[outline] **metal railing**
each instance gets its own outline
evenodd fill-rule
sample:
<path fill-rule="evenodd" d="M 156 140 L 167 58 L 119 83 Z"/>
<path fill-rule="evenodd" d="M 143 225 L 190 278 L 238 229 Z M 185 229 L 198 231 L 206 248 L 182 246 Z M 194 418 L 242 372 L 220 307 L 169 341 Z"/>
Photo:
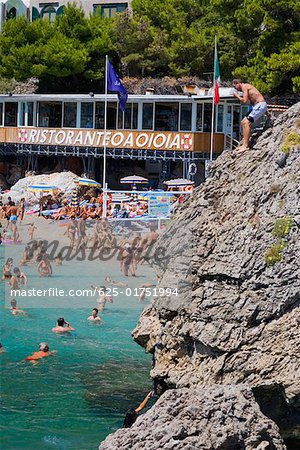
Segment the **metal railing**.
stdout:
<path fill-rule="evenodd" d="M 236 148 L 240 143 L 239 141 L 235 139 L 230 135 L 225 135 L 224 144 L 224 149 L 225 151 L 230 150 L 232 150 Z"/>

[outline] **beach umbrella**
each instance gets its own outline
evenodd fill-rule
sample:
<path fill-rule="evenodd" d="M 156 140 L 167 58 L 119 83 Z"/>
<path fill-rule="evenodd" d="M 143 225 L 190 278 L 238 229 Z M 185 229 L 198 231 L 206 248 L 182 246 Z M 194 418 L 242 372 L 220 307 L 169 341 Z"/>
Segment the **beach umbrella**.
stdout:
<path fill-rule="evenodd" d="M 135 175 L 131 175 L 131 176 L 124 177 L 120 179 L 120 183 L 123 184 L 131 184 L 134 191 L 135 189 L 136 191 L 136 184 L 147 184 L 149 180 L 146 178 L 139 176 Z M 137 194 L 134 194 L 134 201 L 137 201 Z"/>
<path fill-rule="evenodd" d="M 86 178 L 79 178 L 73 181 L 79 185 L 82 186 L 98 187 L 98 189 L 101 185 L 101 184 L 94 180 Z"/>
<path fill-rule="evenodd" d="M 131 184 L 135 186 L 137 184 L 147 184 L 149 180 L 146 178 L 140 176 L 134 175 L 130 175 L 132 176 L 127 176 L 120 179 L 120 183 L 123 184 Z"/>
<path fill-rule="evenodd" d="M 169 187 L 180 187 L 191 186 L 195 184 L 195 182 L 187 179 L 179 178 L 177 179 L 170 180 L 163 182 Z"/>
<path fill-rule="evenodd" d="M 133 199 L 133 197 L 125 194 L 119 193 L 113 193 L 112 196 L 112 203 L 119 204 L 132 201 Z"/>
<path fill-rule="evenodd" d="M 74 188 L 72 192 L 72 195 L 70 205 L 75 208 L 77 208 L 79 205 L 79 201 L 78 197 L 77 188 Z"/>
<path fill-rule="evenodd" d="M 52 192 L 58 189 L 57 186 L 49 185 L 43 183 L 39 183 L 41 184 L 31 185 L 27 188 L 31 191 L 36 192 Z"/>

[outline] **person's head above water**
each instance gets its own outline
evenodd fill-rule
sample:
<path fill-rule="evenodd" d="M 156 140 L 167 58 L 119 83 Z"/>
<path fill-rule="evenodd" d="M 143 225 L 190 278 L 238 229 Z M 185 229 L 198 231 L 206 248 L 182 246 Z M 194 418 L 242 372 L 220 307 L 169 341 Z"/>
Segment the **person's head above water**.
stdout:
<path fill-rule="evenodd" d="M 124 428 L 130 428 L 136 420 L 137 416 L 137 412 L 132 408 L 133 409 L 129 409 L 126 414 L 123 425 Z"/>
<path fill-rule="evenodd" d="M 11 307 L 14 308 L 17 306 L 17 302 L 16 299 L 12 299 L 11 302 Z"/>
<path fill-rule="evenodd" d="M 49 347 L 47 343 L 43 342 L 39 344 L 39 350 L 44 352 L 48 352 L 49 351 Z"/>
<path fill-rule="evenodd" d="M 97 308 L 93 308 L 92 312 L 92 316 L 95 317 L 97 317 L 98 313 L 98 309 Z"/>
<path fill-rule="evenodd" d="M 68 323 L 66 322 L 65 322 L 64 318 L 60 317 L 62 318 L 58 318 L 57 321 L 57 326 L 63 326 Z"/>
<path fill-rule="evenodd" d="M 20 269 L 17 267 L 16 266 L 13 270 L 13 273 L 18 276 L 20 273 Z"/>

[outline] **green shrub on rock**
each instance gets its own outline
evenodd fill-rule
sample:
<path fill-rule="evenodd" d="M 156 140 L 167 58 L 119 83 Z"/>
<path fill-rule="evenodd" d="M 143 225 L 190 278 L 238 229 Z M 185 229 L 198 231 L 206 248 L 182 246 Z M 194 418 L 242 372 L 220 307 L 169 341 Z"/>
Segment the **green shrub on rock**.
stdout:
<path fill-rule="evenodd" d="M 281 151 L 286 154 L 289 154 L 293 146 L 300 145 L 300 134 L 299 134 L 295 132 L 291 132 L 285 139 L 281 147 Z"/>
<path fill-rule="evenodd" d="M 285 217 L 277 220 L 274 224 L 273 232 L 272 233 L 274 237 L 283 239 L 289 235 L 291 229 L 294 222 L 294 218 L 287 216 Z"/>
<path fill-rule="evenodd" d="M 266 251 L 265 256 L 265 261 L 268 266 L 271 266 L 277 263 L 282 261 L 283 257 L 282 251 L 286 248 L 287 244 L 284 240 L 280 240 L 273 245 Z"/>
<path fill-rule="evenodd" d="M 267 266 L 271 266 L 277 263 L 282 261 L 283 257 L 283 250 L 287 247 L 288 243 L 286 240 L 290 233 L 292 227 L 294 223 L 294 219 L 290 216 L 286 216 L 275 221 L 273 228 L 272 234 L 277 240 L 266 252 L 264 256 Z"/>

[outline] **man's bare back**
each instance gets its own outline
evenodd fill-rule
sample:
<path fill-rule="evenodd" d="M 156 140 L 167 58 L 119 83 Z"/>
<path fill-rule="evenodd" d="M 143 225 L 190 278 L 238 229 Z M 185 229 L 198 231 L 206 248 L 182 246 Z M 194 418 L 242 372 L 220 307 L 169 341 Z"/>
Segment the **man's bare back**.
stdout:
<path fill-rule="evenodd" d="M 239 97 L 237 93 L 235 92 L 234 91 L 234 96 L 238 98 L 242 103 L 246 103 L 250 102 L 251 105 L 254 105 L 260 102 L 265 102 L 265 100 L 262 94 L 252 85 L 248 83 L 239 83 L 236 85 L 236 89 L 241 90 L 243 93 L 243 98 Z"/>
<path fill-rule="evenodd" d="M 265 100 L 262 94 L 252 85 L 248 83 L 241 83 L 242 90 L 244 98 L 246 98 L 245 97 L 249 99 L 251 105 L 254 105 L 260 102 L 265 102 Z"/>

